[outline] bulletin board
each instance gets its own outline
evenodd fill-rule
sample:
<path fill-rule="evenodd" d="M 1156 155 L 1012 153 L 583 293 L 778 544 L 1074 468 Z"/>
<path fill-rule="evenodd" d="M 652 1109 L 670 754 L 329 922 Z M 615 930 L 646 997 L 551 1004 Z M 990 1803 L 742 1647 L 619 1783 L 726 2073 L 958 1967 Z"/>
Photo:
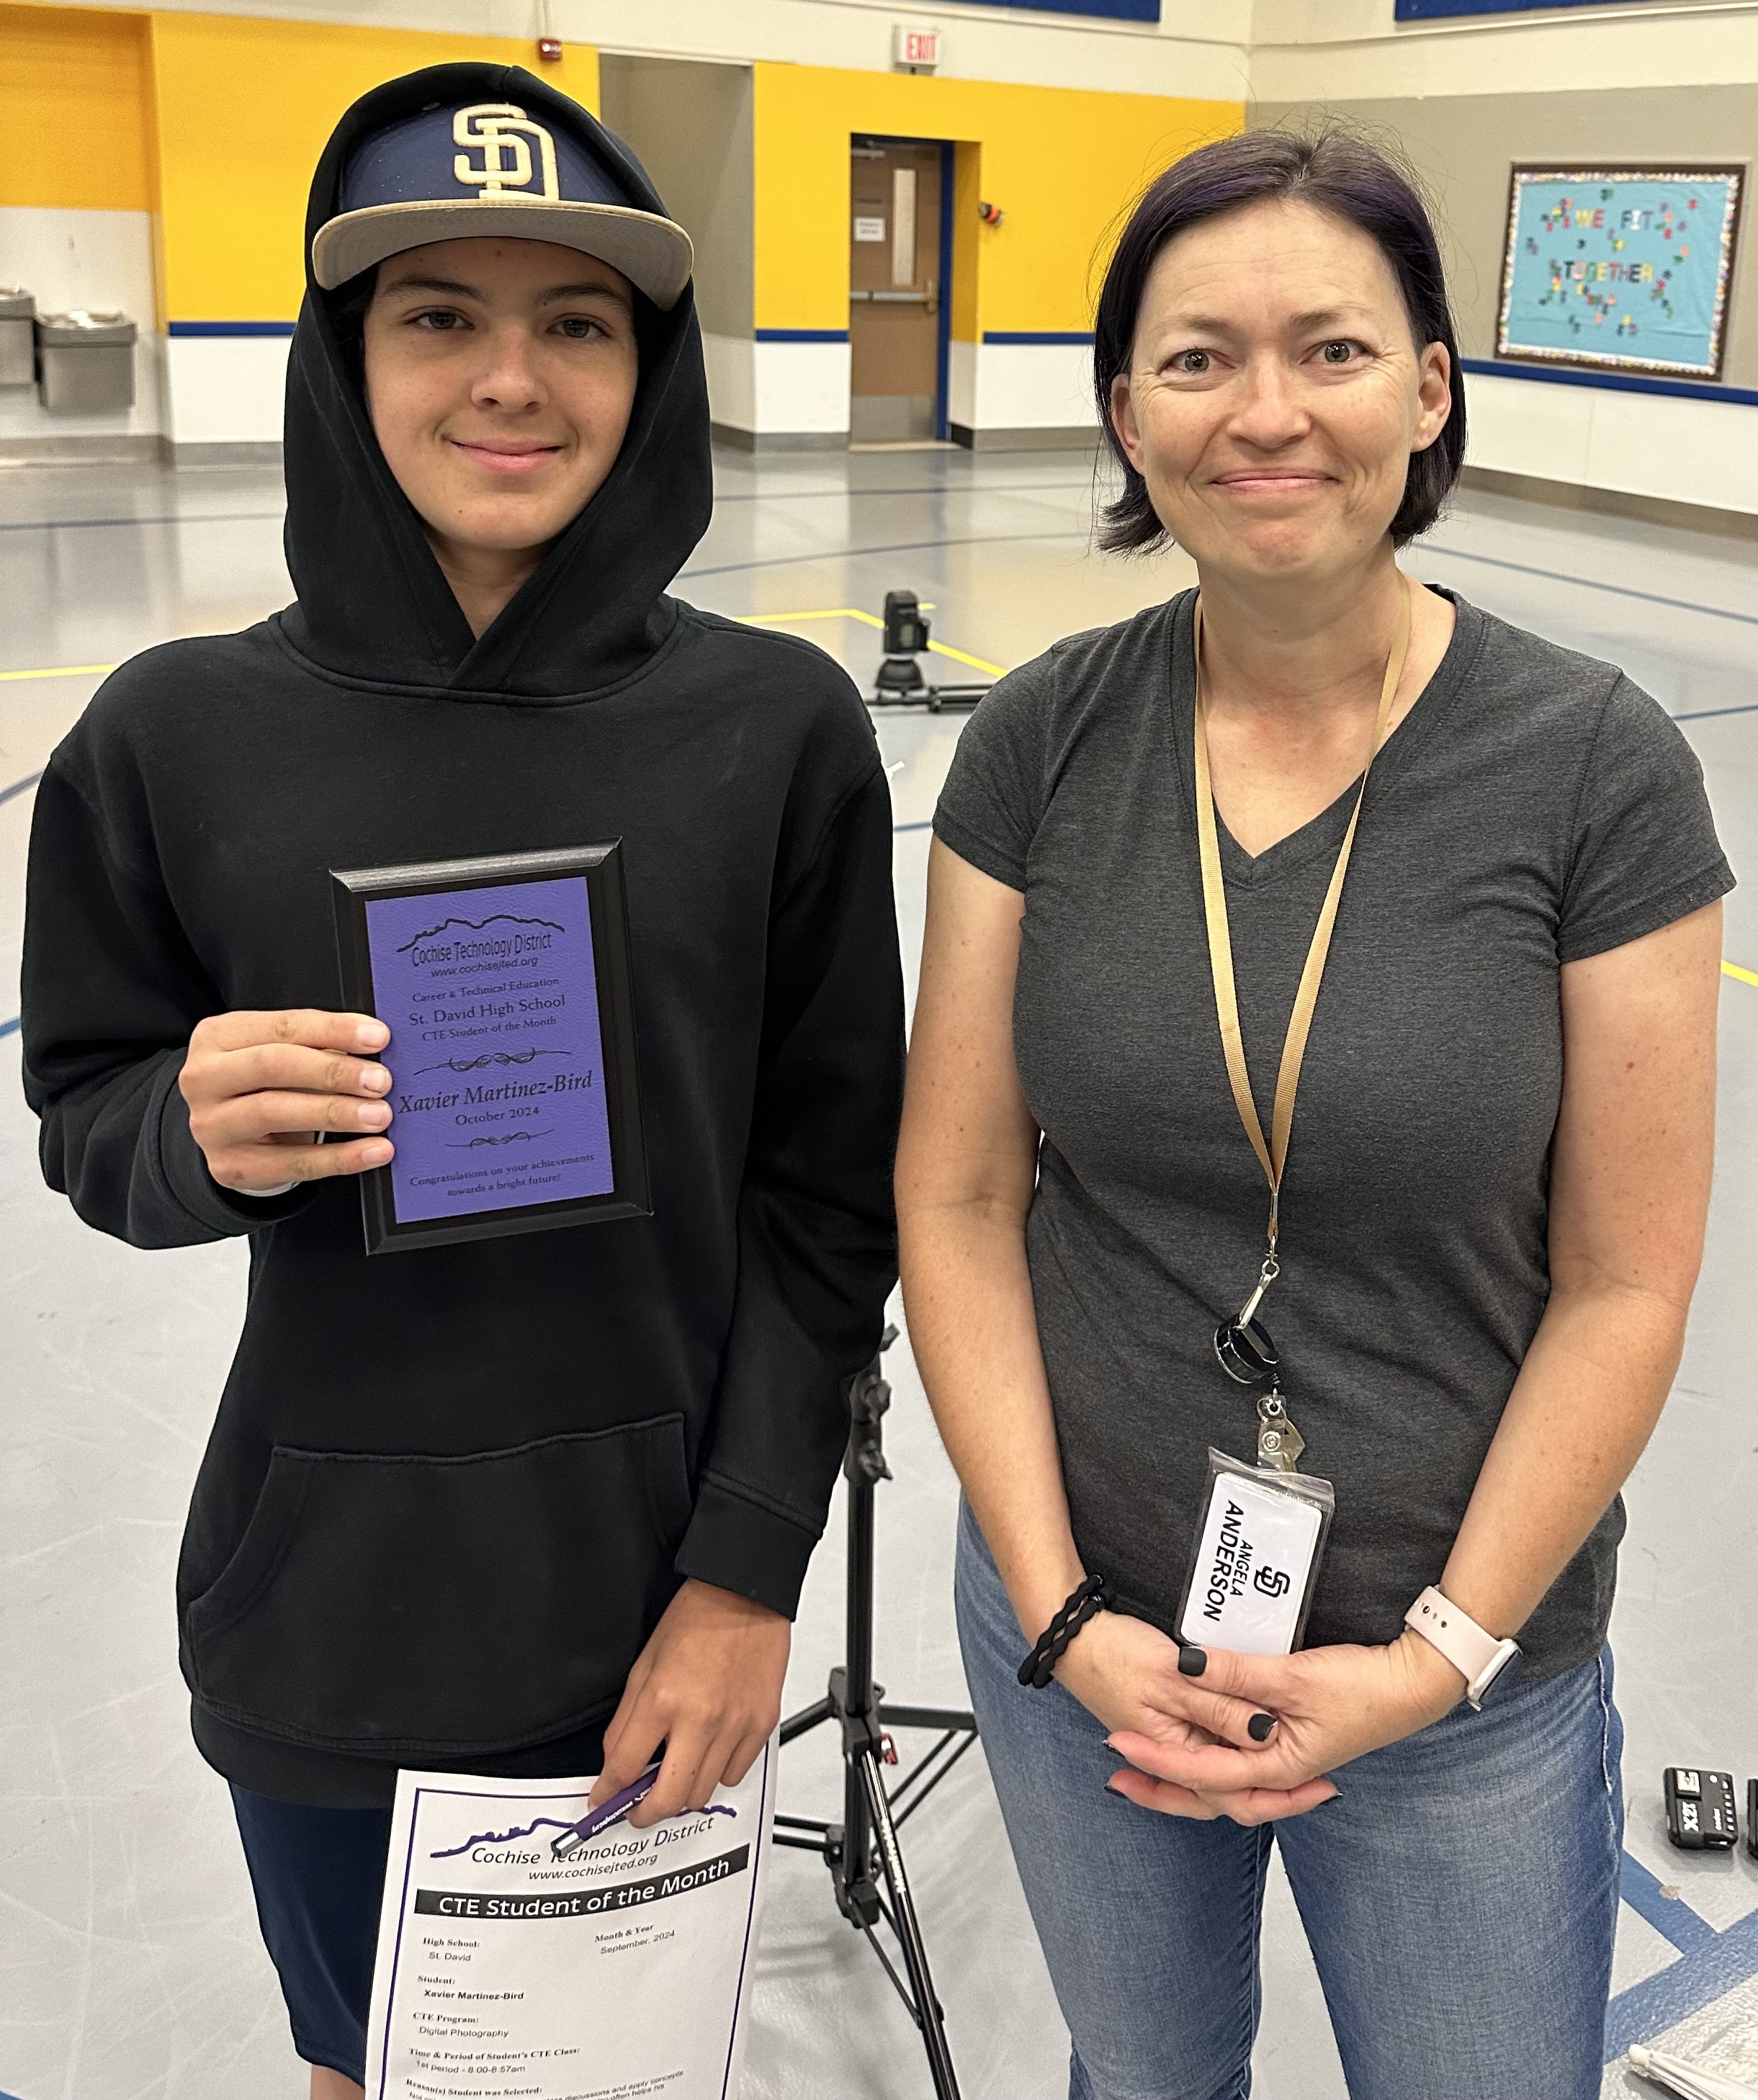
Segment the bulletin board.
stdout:
<path fill-rule="evenodd" d="M 1517 165 L 1513 170 L 1497 340 L 1497 357 L 1540 360 L 1584 367 L 1719 380 L 1722 370 L 1729 294 L 1735 255 L 1744 170 L 1738 165 L 1567 170 Z"/>

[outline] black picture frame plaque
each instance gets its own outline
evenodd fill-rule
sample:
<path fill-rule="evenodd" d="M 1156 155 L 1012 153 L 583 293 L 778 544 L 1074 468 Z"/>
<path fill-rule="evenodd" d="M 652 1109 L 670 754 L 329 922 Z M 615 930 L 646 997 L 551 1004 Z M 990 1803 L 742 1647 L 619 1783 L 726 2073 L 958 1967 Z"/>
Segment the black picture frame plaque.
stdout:
<path fill-rule="evenodd" d="M 360 1176 L 366 1252 L 373 1255 L 652 1214 L 650 1183 L 642 1125 L 621 841 L 616 840 L 572 849 L 331 871 L 344 1003 L 386 1022 L 392 1039 L 379 1059 L 391 1073 L 393 1162 Z"/>

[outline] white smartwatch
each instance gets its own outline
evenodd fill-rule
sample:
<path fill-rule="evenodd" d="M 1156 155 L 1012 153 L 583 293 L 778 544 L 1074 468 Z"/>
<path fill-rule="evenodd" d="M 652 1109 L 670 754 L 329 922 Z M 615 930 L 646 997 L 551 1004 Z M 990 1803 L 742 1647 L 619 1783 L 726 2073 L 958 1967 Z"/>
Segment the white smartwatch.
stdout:
<path fill-rule="evenodd" d="M 1447 1599 L 1437 1587 L 1425 1590 L 1405 1614 L 1405 1625 L 1419 1633 L 1465 1677 L 1465 1699 L 1475 1711 L 1508 1689 L 1517 1678 L 1523 1653 L 1513 1639 L 1497 1639 Z"/>

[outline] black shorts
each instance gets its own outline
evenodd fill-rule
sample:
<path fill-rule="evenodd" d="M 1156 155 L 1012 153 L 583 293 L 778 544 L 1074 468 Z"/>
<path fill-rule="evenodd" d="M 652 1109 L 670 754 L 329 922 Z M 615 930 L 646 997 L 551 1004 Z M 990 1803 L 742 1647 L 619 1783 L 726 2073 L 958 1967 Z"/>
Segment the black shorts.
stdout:
<path fill-rule="evenodd" d="M 311 1807 L 280 1802 L 232 1785 L 231 1789 L 265 1943 L 279 1975 L 298 2054 L 309 2064 L 328 2067 L 364 2085 L 370 1989 L 391 1821 L 391 1809 Z"/>

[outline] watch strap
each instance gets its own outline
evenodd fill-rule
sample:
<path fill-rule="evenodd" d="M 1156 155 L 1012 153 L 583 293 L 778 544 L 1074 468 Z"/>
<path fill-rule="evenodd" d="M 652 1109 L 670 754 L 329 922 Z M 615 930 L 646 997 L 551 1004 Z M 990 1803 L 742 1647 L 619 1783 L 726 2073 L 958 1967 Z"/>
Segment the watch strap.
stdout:
<path fill-rule="evenodd" d="M 1521 1654 L 1517 1643 L 1491 1635 L 1432 1585 L 1420 1594 L 1405 1614 L 1405 1625 L 1418 1633 L 1459 1670 L 1465 1679 L 1465 1696 L 1473 1708 L 1478 1707 L 1486 1692 L 1513 1659 Z"/>

